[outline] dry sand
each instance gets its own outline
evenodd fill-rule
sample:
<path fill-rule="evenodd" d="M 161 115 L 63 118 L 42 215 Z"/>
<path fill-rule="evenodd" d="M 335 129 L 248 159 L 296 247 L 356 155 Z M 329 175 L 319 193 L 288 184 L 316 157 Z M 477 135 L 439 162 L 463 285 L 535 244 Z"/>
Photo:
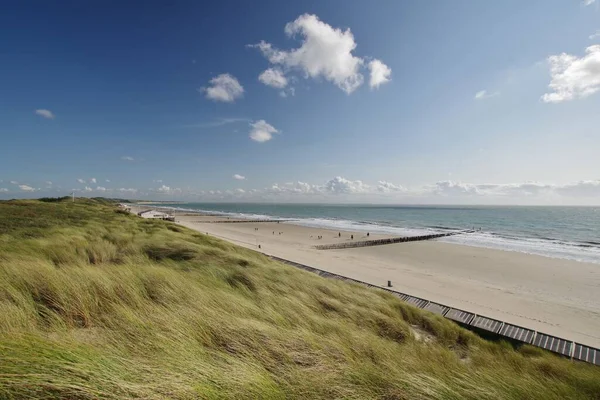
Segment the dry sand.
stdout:
<path fill-rule="evenodd" d="M 406 243 L 340 250 L 315 250 L 314 245 L 350 241 L 350 235 L 354 235 L 354 241 L 367 239 L 364 232 L 341 232 L 342 238 L 338 237 L 338 231 L 300 226 L 289 223 L 208 223 L 224 218 L 188 215 L 176 215 L 177 222 L 190 228 L 222 238 L 242 246 L 257 250 L 260 243 L 262 252 L 377 285 L 384 286 L 390 279 L 395 290 L 567 339 L 600 348 L 600 265 L 512 252 L 431 241 Z M 370 235 L 369 239 L 388 237 L 383 235 Z"/>

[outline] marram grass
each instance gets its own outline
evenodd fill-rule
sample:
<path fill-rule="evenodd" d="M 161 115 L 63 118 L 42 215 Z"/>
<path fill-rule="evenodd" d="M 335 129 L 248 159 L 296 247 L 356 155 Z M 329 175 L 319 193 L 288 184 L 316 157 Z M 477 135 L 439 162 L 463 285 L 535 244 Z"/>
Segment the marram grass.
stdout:
<path fill-rule="evenodd" d="M 343 282 L 328 280 L 273 261 L 259 254 L 167 222 L 143 220 L 120 212 L 112 205 L 97 200 L 52 202 L 24 201 L 0 202 L 0 399 L 337 399 L 600 399 L 600 368 L 570 361 L 529 346 L 516 349 L 506 343 L 487 342 L 447 320 L 409 306 L 387 293 Z"/>

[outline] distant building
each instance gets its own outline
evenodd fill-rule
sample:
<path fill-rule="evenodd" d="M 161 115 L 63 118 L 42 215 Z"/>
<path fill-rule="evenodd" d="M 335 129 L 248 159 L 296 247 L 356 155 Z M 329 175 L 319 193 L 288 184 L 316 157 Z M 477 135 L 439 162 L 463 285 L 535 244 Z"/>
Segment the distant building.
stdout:
<path fill-rule="evenodd" d="M 165 220 L 174 221 L 174 217 L 166 213 L 154 210 L 146 210 L 138 213 L 139 216 L 143 218 L 154 219 L 158 219 Z"/>

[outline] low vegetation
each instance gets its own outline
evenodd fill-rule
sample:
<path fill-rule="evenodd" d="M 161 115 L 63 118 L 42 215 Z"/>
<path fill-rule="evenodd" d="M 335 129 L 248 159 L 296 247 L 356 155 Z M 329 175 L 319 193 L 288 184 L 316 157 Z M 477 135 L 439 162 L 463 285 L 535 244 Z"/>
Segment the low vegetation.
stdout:
<path fill-rule="evenodd" d="M 600 398 L 600 368 L 570 361 L 528 346 L 517 349 L 506 343 L 488 342 L 442 318 L 414 308 L 381 291 L 322 278 L 273 261 L 262 255 L 167 222 L 145 220 L 117 211 L 115 206 L 98 200 L 18 201 L 0 202 L 0 398 L 143 399 L 319 399 L 533 399 Z"/>

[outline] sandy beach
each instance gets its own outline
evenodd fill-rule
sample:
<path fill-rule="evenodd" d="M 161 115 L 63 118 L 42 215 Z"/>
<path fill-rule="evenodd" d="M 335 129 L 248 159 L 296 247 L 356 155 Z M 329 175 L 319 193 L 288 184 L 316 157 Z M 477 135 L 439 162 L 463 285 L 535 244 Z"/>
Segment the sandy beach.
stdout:
<path fill-rule="evenodd" d="M 337 250 L 316 250 L 315 245 L 367 239 L 364 232 L 335 231 L 295 225 L 288 222 L 209 223 L 227 218 L 179 213 L 176 217 L 177 222 L 192 229 L 219 237 L 245 247 L 381 286 L 391 280 L 395 290 L 564 338 L 595 347 L 600 347 L 600 265 L 512 252 L 430 241 Z M 369 239 L 385 238 L 390 236 L 370 234 Z"/>

